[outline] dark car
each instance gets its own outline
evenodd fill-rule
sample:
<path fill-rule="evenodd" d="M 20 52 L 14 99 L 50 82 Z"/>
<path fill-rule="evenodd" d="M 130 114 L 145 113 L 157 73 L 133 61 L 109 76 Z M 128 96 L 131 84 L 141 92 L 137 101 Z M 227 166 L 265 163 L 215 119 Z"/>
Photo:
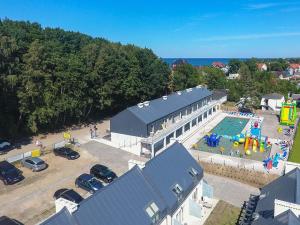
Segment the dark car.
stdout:
<path fill-rule="evenodd" d="M 65 189 L 60 189 L 55 192 L 53 197 L 56 199 L 61 198 L 63 198 L 70 201 L 75 203 L 78 204 L 83 200 L 82 196 L 81 196 L 76 192 L 72 189 L 67 189 L 63 188 Z"/>
<path fill-rule="evenodd" d="M 11 150 L 12 146 L 11 145 L 8 141 L 2 140 L 0 140 L 0 155 L 2 154 L 6 154 L 7 152 Z"/>
<path fill-rule="evenodd" d="M 76 187 L 79 187 L 90 192 L 92 194 L 94 193 L 103 187 L 103 184 L 99 181 L 93 176 L 89 174 L 82 174 L 76 179 L 75 183 Z"/>
<path fill-rule="evenodd" d="M 239 112 L 244 113 L 252 113 L 252 110 L 248 108 L 239 108 Z"/>
<path fill-rule="evenodd" d="M 13 184 L 18 182 L 24 179 L 24 176 L 22 175 L 22 171 L 21 171 L 11 164 L 9 162 L 5 161 L 1 161 L 0 164 L 0 179 L 3 180 L 4 184 L 8 185 L 9 184 Z"/>
<path fill-rule="evenodd" d="M 60 156 L 66 158 L 70 160 L 74 160 L 80 157 L 79 153 L 71 149 L 66 147 L 64 147 L 60 148 L 54 149 L 54 153 L 56 156 Z"/>
<path fill-rule="evenodd" d="M 102 180 L 107 183 L 108 183 L 112 182 L 116 177 L 117 179 L 117 175 L 107 167 L 103 165 L 97 164 L 90 169 L 90 174 L 91 174 L 97 178 L 101 179 Z"/>
<path fill-rule="evenodd" d="M 18 221 L 5 216 L 1 216 L 0 219 L 0 225 L 24 225 Z"/>

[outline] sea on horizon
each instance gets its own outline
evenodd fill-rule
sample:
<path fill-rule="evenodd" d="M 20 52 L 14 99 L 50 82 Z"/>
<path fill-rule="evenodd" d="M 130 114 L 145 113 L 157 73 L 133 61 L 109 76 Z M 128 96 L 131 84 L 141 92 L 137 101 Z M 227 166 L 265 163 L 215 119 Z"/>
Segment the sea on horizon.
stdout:
<path fill-rule="evenodd" d="M 175 60 L 179 59 L 183 59 L 187 61 L 189 63 L 194 66 L 208 66 L 212 64 L 214 62 L 220 62 L 224 64 L 228 64 L 230 60 L 234 59 L 232 58 L 163 58 L 161 59 L 167 63 L 167 64 L 171 65 Z M 247 58 L 235 58 L 242 61 L 247 60 Z"/>

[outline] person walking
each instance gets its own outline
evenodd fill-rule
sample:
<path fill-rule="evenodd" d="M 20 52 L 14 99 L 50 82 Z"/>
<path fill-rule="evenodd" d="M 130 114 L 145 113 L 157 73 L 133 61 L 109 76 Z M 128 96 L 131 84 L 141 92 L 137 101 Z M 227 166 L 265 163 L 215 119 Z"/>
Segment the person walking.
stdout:
<path fill-rule="evenodd" d="M 91 139 L 95 138 L 94 137 L 94 132 L 92 128 L 93 127 L 90 127 L 90 131 Z"/>
<path fill-rule="evenodd" d="M 98 129 L 96 125 L 94 125 L 94 137 L 97 137 L 97 131 Z"/>

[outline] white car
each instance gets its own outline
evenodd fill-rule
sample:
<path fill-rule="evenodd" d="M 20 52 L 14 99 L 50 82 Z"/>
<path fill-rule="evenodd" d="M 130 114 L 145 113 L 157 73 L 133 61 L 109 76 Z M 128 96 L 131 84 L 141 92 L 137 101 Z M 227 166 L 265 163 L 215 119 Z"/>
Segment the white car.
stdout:
<path fill-rule="evenodd" d="M 5 154 L 11 145 L 10 143 L 6 141 L 1 141 L 0 139 L 0 154 Z"/>

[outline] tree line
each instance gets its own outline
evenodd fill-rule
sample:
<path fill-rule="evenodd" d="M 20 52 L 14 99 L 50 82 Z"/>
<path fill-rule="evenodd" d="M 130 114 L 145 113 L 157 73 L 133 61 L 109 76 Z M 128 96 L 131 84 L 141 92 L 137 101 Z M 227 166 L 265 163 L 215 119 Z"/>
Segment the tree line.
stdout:
<path fill-rule="evenodd" d="M 288 81 L 279 80 L 270 72 L 261 72 L 257 70 L 256 61 L 252 59 L 245 61 L 232 60 L 229 64 L 231 72 L 238 72 L 242 77 L 238 80 L 227 80 L 223 72 L 219 69 L 207 66 L 198 68 L 186 63 L 178 65 L 172 72 L 170 67 L 153 53 L 150 49 L 110 42 L 102 38 L 95 38 L 76 32 L 71 32 L 60 29 L 42 28 L 40 24 L 5 19 L 0 21 L 0 138 L 16 138 L 25 134 L 31 134 L 58 129 L 65 126 L 88 121 L 94 118 L 100 118 L 104 115 L 111 115 L 127 107 L 142 101 L 149 100 L 176 91 L 202 84 L 207 85 L 209 89 L 228 89 L 228 100 L 237 102 L 242 97 L 251 97 L 258 100 L 264 93 L 277 92 L 285 95 L 289 92 L 298 92 L 296 85 Z M 283 70 L 286 66 L 284 61 L 279 61 L 273 66 Z"/>
<path fill-rule="evenodd" d="M 56 129 L 64 126 L 89 120 L 94 117 L 100 118 L 105 112 L 113 113 L 138 102 L 157 97 L 166 92 L 170 71 L 169 67 L 149 49 L 141 48 L 131 45 L 123 45 L 100 38 L 95 38 L 76 32 L 70 32 L 60 29 L 42 28 L 38 23 L 21 22 L 5 19 L 0 22 L 0 137 L 14 138 L 20 135 L 29 134 Z"/>

